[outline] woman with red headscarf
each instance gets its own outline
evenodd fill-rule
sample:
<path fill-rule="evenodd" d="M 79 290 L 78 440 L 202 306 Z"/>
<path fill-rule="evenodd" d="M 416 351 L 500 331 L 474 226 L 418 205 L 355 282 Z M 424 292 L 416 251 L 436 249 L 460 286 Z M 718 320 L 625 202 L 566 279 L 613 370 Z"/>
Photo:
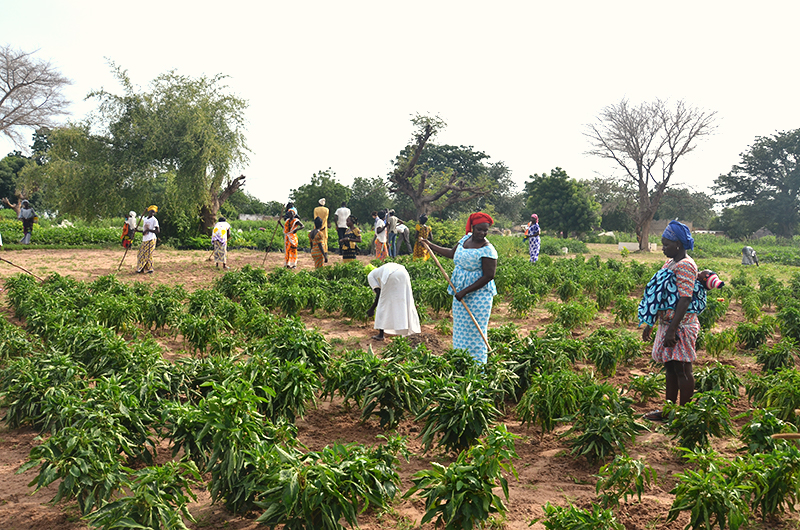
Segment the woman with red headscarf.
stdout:
<path fill-rule="evenodd" d="M 530 263 L 537 263 L 540 249 L 540 228 L 538 222 L 538 214 L 531 214 L 531 220 L 526 227 L 524 239 L 527 239 L 529 243 L 529 247 Z"/>
<path fill-rule="evenodd" d="M 446 248 L 427 242 L 434 253 L 454 260 L 455 268 L 451 278 L 455 291 L 450 287 L 448 291 L 454 298 L 452 306 L 453 320 L 453 348 L 468 350 L 478 363 L 484 364 L 487 360 L 487 346 L 482 337 L 486 336 L 494 297 L 497 293 L 494 278 L 496 270 L 498 253 L 486 238 L 493 219 L 487 214 L 480 212 L 469 215 L 466 228 L 466 234 L 452 249 Z M 463 299 L 475 318 L 481 330 L 477 328 L 461 302 Z"/>

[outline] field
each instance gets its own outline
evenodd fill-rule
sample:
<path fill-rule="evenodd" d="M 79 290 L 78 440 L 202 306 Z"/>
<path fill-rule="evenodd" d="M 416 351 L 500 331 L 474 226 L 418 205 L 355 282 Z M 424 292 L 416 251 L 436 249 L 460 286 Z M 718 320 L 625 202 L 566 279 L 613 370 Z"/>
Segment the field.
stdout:
<path fill-rule="evenodd" d="M 586 508 L 598 500 L 595 486 L 602 463 L 570 455 L 571 449 L 563 435 L 571 424 L 557 422 L 551 432 L 521 423 L 514 401 L 508 398 L 496 423 L 503 424 L 518 437 L 515 447 L 518 457 L 512 460 L 519 479 L 507 473 L 509 492 L 505 517 L 494 516 L 493 528 L 524 529 L 532 519 L 543 517 L 545 504 Z M 13 429 L 6 423 L 0 424 L 0 520 L 5 529 L 88 529 L 75 501 L 62 501 L 53 506 L 48 503 L 58 490 L 58 481 L 31 495 L 33 488 L 27 485 L 37 477 L 38 466 L 16 475 L 33 448 L 42 442 L 37 438 L 38 430 L 27 424 Z M 633 496 L 613 510 L 618 520 L 627 530 L 681 528 L 689 522 L 689 514 L 683 511 L 674 522 L 665 522 L 675 496 L 670 493 L 678 481 L 674 475 L 692 467 L 676 449 L 677 443 L 662 425 L 644 422 L 648 429 L 626 444 L 630 457 L 645 460 L 657 474 L 657 480 L 645 488 L 640 502 Z M 426 510 L 420 497 L 400 498 L 412 486 L 412 476 L 438 462 L 447 467 L 455 456 L 435 445 L 426 452 L 422 441 L 423 422 L 406 415 L 399 423 L 395 432 L 408 438 L 409 459 L 399 458 L 400 492 L 387 510 L 369 510 L 357 518 L 361 528 L 417 528 Z M 298 440 L 313 452 L 335 442 L 377 445 L 385 432 L 375 415 L 362 422 L 361 409 L 337 394 L 317 400 L 296 423 Z M 54 250 L 32 249 L 0 253 L 1 257 L 43 278 L 54 273 L 87 283 L 116 272 L 122 253 L 118 250 Z M 124 284 L 145 283 L 152 287 L 182 285 L 188 293 L 211 288 L 224 274 L 207 261 L 209 252 L 157 249 L 154 274 L 143 277 L 132 272 L 136 256 L 130 252 L 117 278 Z M 372 324 L 329 311 L 297 309 L 306 328 L 318 330 L 336 355 L 371 348 L 380 354 L 390 343 L 371 342 Z M 526 305 L 512 298 L 513 285 L 507 286 L 508 295 L 497 297 L 490 328 L 516 326 L 516 335 L 524 338 L 531 332 L 540 334 L 558 318 L 559 297 L 554 283 L 541 298 Z M 264 510 L 233 516 L 221 502 L 212 503 L 208 489 L 195 486 L 196 499 L 188 507 L 197 522 L 188 524 L 189 528 L 218 528 L 247 529 L 261 527 L 254 519 Z M 635 321 L 620 321 L 613 300 L 587 321 L 571 328 L 570 338 L 585 342 L 602 329 L 638 333 Z M 713 266 L 724 280 L 749 276 L 755 290 L 760 274 L 786 283 L 798 269 L 789 266 L 763 265 L 759 270 L 743 268 L 734 258 L 715 258 Z M 719 361 L 728 366 L 743 380 L 749 372 L 761 373 L 753 351 L 743 351 L 741 347 L 728 347 L 717 352 L 713 360 L 707 351 L 700 351 L 695 373 Z M 412 346 L 423 344 L 434 354 L 444 355 L 449 347 L 448 312 L 427 311 L 422 334 L 411 341 Z M 655 371 L 644 350 L 597 379 L 620 389 L 628 388 L 632 378 Z M 587 259 L 597 255 L 603 263 L 610 258 L 625 266 L 632 261 L 643 262 L 648 270 L 663 261 L 662 254 L 621 256 L 614 245 L 590 244 Z M 191 356 L 189 342 L 182 333 L 153 333 L 168 362 Z M 738 296 L 712 330 L 718 336 L 753 318 Z M 264 252 L 243 250 L 229 253 L 231 269 L 261 268 Z M 729 459 L 746 453 L 736 435 L 711 438 L 711 447 Z M 794 512 L 764 521 L 753 515 L 750 528 L 800 528 L 800 520 Z M 734 418 L 750 409 L 743 382 L 728 409 Z M 636 416 L 661 406 L 661 393 L 630 405 Z M 5 290 L 0 296 L 5 320 L 21 326 Z M 156 463 L 162 464 L 170 460 L 169 440 L 158 440 Z M 264 269 L 270 272 L 283 266 L 282 254 L 268 253 Z M 575 358 L 573 369 L 598 371 L 597 363 L 587 358 Z M 777 313 L 775 304 L 762 304 L 756 321 L 771 318 Z M 5 280 L 21 271 L 0 261 L 0 279 Z M 300 254 L 299 270 L 311 270 L 311 259 L 307 254 Z M 122 333 L 130 342 L 142 337 L 128 329 Z M 733 419 L 735 432 L 748 422 L 747 418 Z M 633 301 L 642 293 L 639 285 L 626 296 Z M 767 338 L 766 347 L 776 344 L 780 334 Z M 610 285 L 597 285 L 595 296 Z M 547 267 L 549 257 L 536 267 Z M 546 528 L 541 521 L 531 528 Z M 332 266 L 340 257 L 331 256 Z M 572 254 L 559 259 L 572 260 Z M 430 522 L 422 528 L 434 528 Z"/>

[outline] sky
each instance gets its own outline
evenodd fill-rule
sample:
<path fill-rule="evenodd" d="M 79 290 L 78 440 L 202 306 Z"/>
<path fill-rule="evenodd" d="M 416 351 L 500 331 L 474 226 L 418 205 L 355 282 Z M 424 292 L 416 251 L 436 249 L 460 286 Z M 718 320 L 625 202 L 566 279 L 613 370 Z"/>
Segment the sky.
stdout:
<path fill-rule="evenodd" d="M 715 133 L 699 140 L 696 150 L 677 163 L 673 183 L 708 192 L 717 176 L 728 172 L 757 137 L 799 128 L 796 22 L 800 16 L 800 2 L 638 1 L 376 1 L 162 1 L 115 2 L 87 0 L 0 0 L 0 41 L 50 61 L 74 83 L 65 91 L 72 103 L 70 120 L 83 120 L 97 105 L 84 97 L 93 89 L 123 93 L 111 72 L 109 59 L 127 71 L 132 81 L 144 90 L 157 75 L 172 70 L 190 76 L 225 74 L 230 91 L 248 101 L 246 134 L 250 163 L 233 171 L 247 176 L 245 191 L 264 201 L 286 201 L 291 190 L 309 182 L 313 173 L 330 168 L 345 186 L 356 177 L 386 177 L 395 156 L 412 140 L 414 113 L 437 115 L 448 124 L 435 143 L 471 146 L 508 165 L 520 191 L 529 177 L 560 167 L 577 180 L 619 175 L 610 163 L 585 153 L 591 147 L 584 133 L 603 108 L 627 99 L 633 104 L 659 99 L 685 103 L 716 114 Z M 16 149 L 4 136 L 0 141 L 0 154 Z"/>

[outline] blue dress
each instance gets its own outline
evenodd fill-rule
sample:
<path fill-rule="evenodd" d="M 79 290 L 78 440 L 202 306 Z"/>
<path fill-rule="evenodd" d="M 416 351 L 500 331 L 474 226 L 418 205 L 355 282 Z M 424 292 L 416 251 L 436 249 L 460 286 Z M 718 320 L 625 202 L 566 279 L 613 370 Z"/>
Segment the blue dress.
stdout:
<path fill-rule="evenodd" d="M 476 249 L 463 248 L 463 244 L 472 234 L 464 235 L 458 243 L 453 259 L 455 267 L 451 280 L 456 291 L 460 291 L 475 282 L 483 275 L 482 264 L 482 257 L 497 259 L 498 255 L 494 247 L 489 242 L 483 247 Z M 453 348 L 468 350 L 475 360 L 480 363 L 485 363 L 487 359 L 487 347 L 475 325 L 461 302 L 457 301 L 454 296 L 452 305 L 453 325 Z M 486 335 L 494 297 L 497 293 L 495 282 L 492 280 L 483 287 L 466 295 L 464 300 L 484 333 Z M 451 296 L 455 294 L 451 287 L 447 289 Z"/>

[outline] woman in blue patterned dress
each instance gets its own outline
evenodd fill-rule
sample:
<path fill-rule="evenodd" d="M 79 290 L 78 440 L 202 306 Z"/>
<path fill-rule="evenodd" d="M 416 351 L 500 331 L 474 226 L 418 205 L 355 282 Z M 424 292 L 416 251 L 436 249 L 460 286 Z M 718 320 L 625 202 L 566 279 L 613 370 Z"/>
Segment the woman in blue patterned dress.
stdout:
<path fill-rule="evenodd" d="M 467 234 L 451 249 L 442 247 L 429 242 L 430 249 L 437 254 L 454 260 L 455 267 L 451 280 L 455 290 L 448 288 L 448 292 L 454 296 L 452 307 L 453 319 L 453 348 L 468 350 L 477 362 L 482 364 L 487 362 L 487 346 L 482 338 L 486 336 L 494 297 L 497 293 L 494 279 L 497 263 L 497 251 L 486 238 L 493 219 L 487 214 L 479 212 L 470 215 L 466 227 Z M 462 300 L 466 303 L 482 330 L 477 328 L 461 302 Z"/>
<path fill-rule="evenodd" d="M 529 243 L 529 247 L 530 263 L 537 263 L 540 250 L 540 228 L 538 222 L 538 214 L 531 214 L 531 220 L 526 228 L 525 235 L 525 239 L 527 239 Z"/>

